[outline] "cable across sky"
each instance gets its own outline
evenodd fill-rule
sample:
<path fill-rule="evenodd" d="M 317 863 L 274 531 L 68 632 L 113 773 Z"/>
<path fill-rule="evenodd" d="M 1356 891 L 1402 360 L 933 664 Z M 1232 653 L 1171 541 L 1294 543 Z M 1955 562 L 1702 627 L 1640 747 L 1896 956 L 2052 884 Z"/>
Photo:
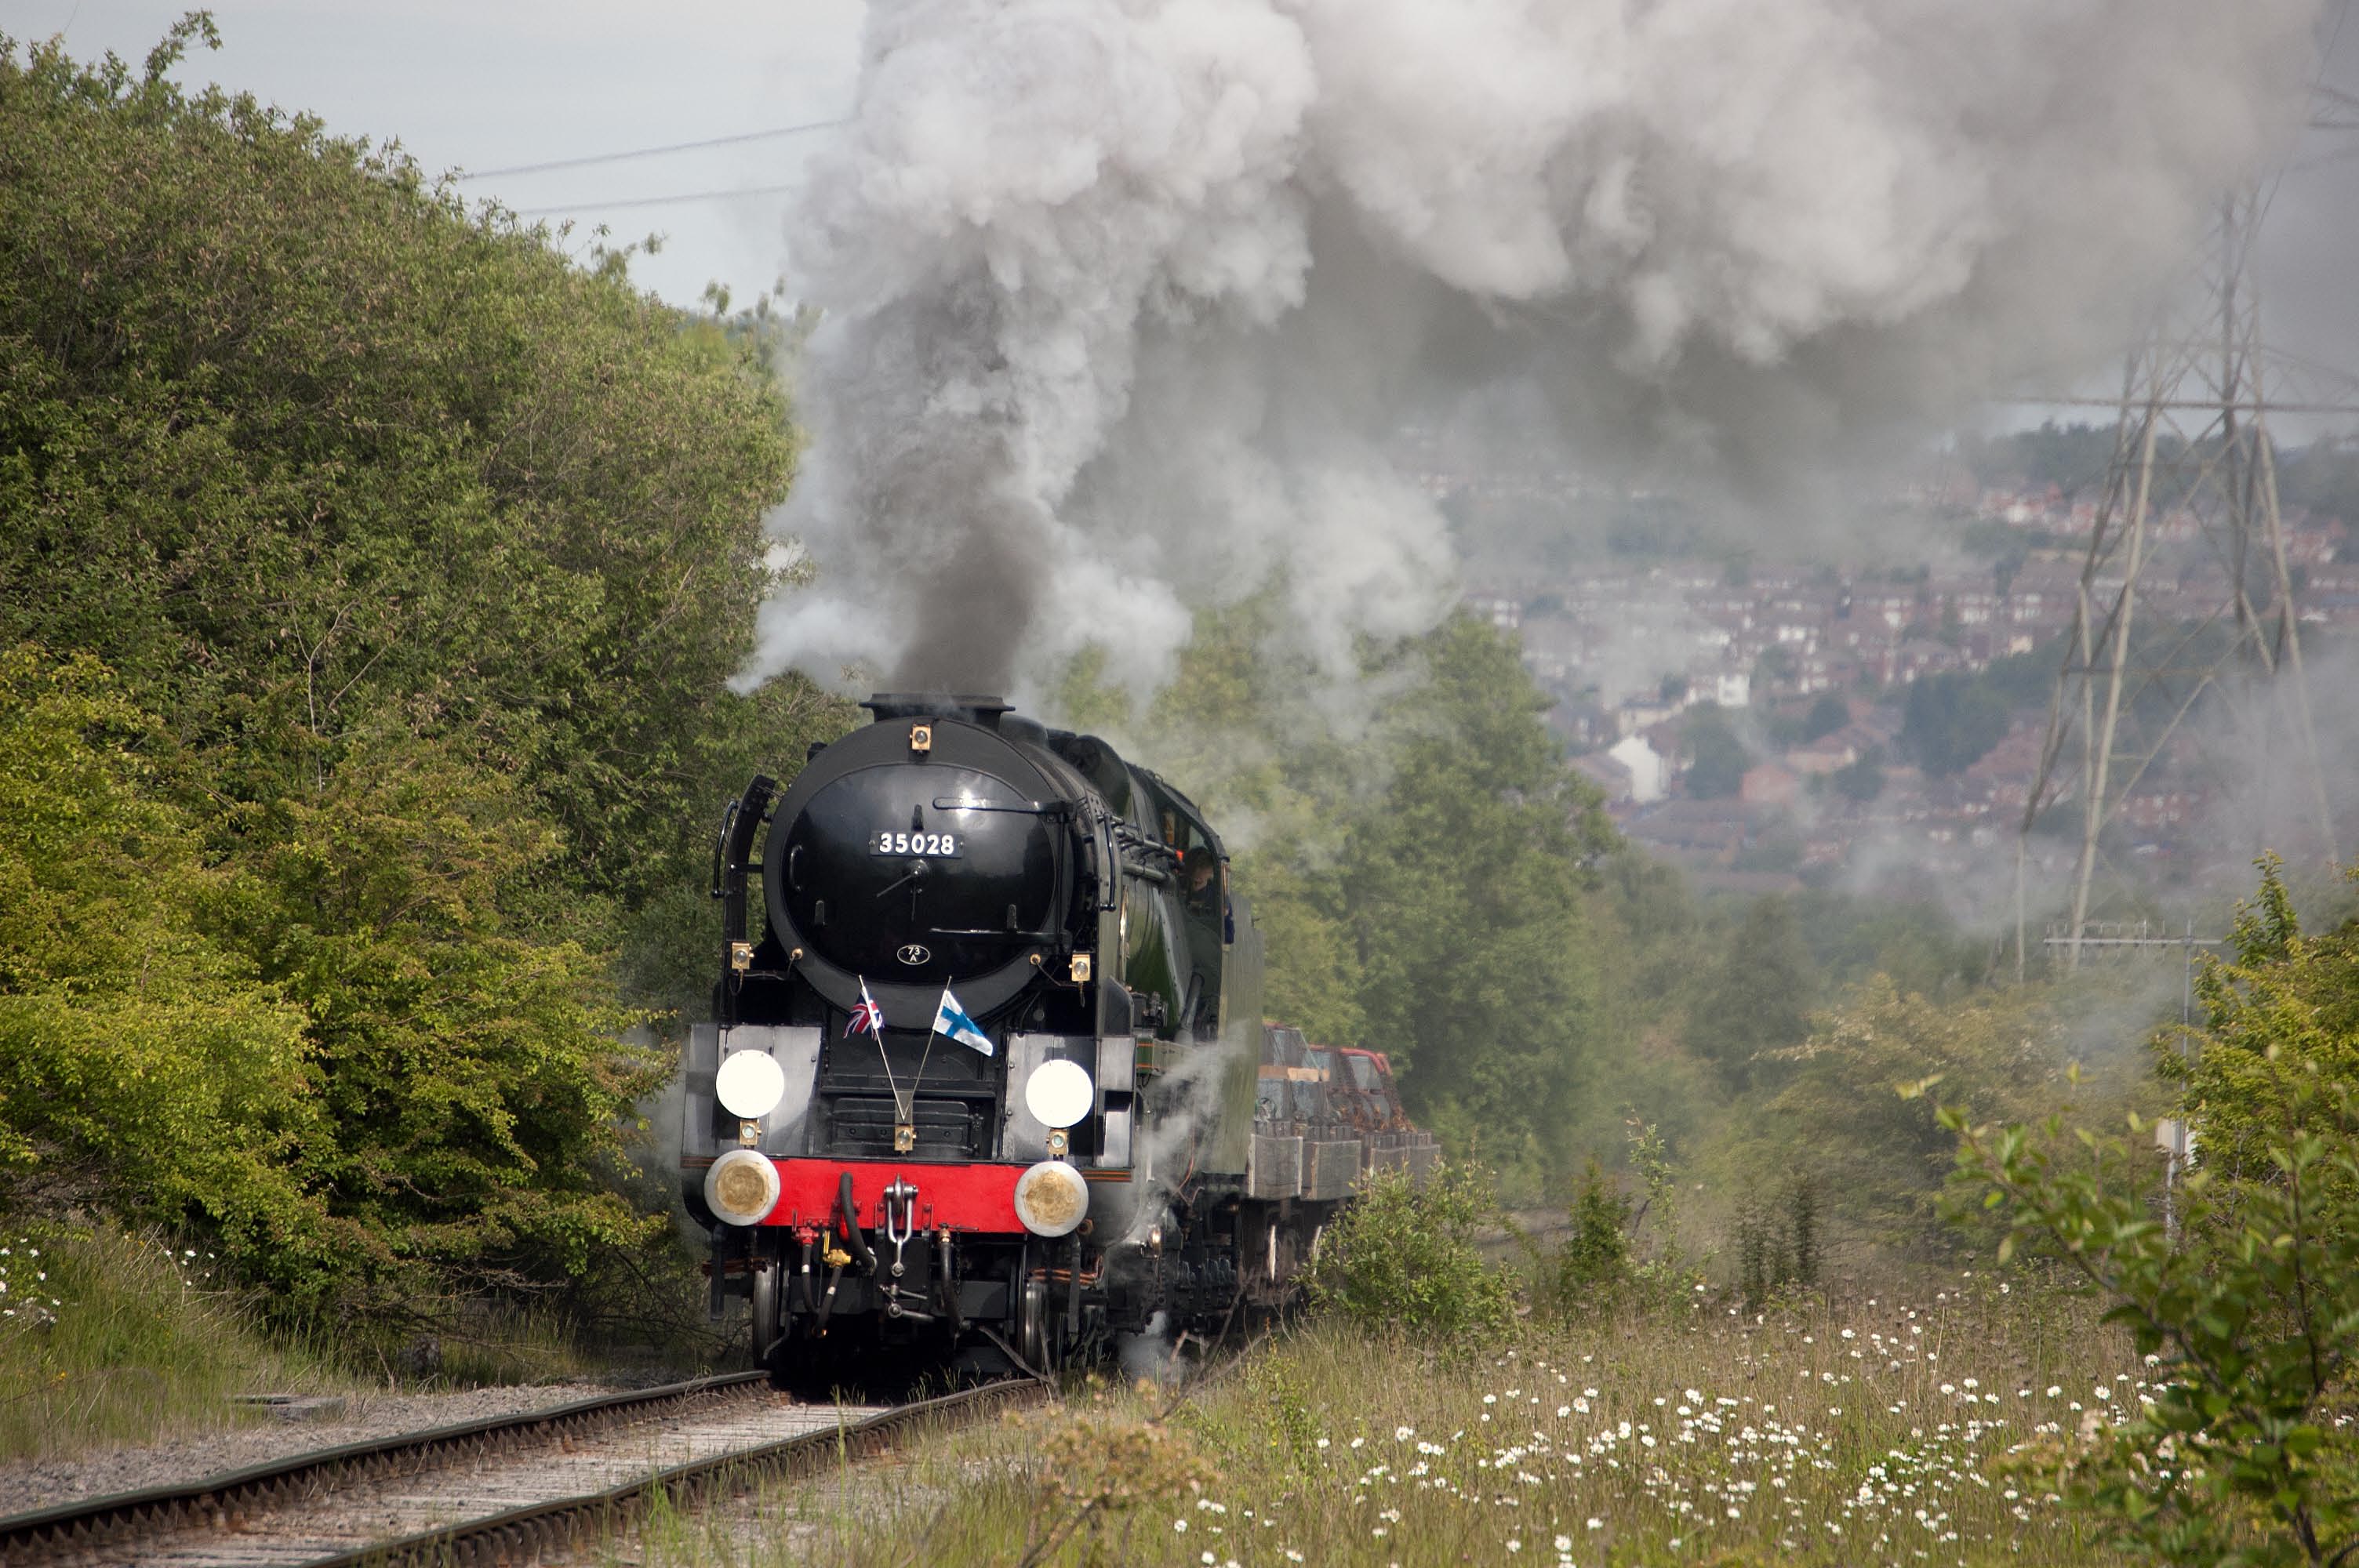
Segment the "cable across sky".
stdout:
<path fill-rule="evenodd" d="M 677 144 L 465 172 L 455 177 L 461 180 L 520 176 L 656 157 L 793 135 L 849 124 L 848 116 Z M 690 200 L 693 197 L 654 199 L 660 200 Z"/>
<path fill-rule="evenodd" d="M 612 210 L 679 204 L 709 200 L 788 194 L 801 188 L 795 185 L 777 185 L 762 187 L 742 188 L 608 200 L 598 198 L 562 205 L 513 210 L 516 216 L 526 218 L 549 216 L 583 211 L 603 211 Z"/>

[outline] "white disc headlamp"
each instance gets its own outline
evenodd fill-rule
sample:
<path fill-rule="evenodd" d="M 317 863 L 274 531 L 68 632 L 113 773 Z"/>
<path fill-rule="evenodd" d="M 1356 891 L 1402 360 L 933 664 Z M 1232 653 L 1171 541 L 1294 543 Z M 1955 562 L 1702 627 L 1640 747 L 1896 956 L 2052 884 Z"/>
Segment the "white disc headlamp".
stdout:
<path fill-rule="evenodd" d="M 1049 1129 L 1068 1129 L 1086 1118 L 1094 1100 L 1094 1088 L 1088 1071 L 1073 1061 L 1059 1059 L 1044 1062 L 1030 1074 L 1025 1087 L 1025 1102 L 1033 1118 Z"/>
<path fill-rule="evenodd" d="M 715 1076 L 715 1094 L 721 1104 L 733 1115 L 743 1119 L 758 1119 L 774 1110 L 785 1095 L 786 1082 L 785 1072 L 771 1055 L 761 1050 L 741 1050 L 723 1058 Z"/>
<path fill-rule="evenodd" d="M 739 1148 L 722 1153 L 708 1170 L 703 1185 L 706 1203 L 717 1218 L 737 1226 L 753 1226 L 766 1217 L 778 1201 L 781 1186 L 777 1169 L 770 1158 L 752 1149 Z"/>

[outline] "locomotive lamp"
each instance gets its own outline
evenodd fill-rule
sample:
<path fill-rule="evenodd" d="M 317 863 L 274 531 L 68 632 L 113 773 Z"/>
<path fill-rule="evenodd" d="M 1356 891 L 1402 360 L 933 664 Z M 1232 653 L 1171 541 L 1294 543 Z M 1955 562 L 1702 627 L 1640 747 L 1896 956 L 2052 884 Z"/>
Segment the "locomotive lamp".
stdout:
<path fill-rule="evenodd" d="M 1070 972 L 1071 981 L 1076 984 L 1087 983 L 1092 978 L 1093 967 L 1092 957 L 1087 954 L 1073 954 L 1071 958 Z"/>
<path fill-rule="evenodd" d="M 1052 1163 L 1061 1162 L 1071 1147 L 1067 1129 L 1085 1118 L 1094 1100 L 1094 1088 L 1087 1070 L 1075 1062 L 1060 1059 L 1042 1063 L 1027 1078 L 1025 1090 L 1027 1107 L 1036 1119 L 1049 1129 L 1045 1143 Z M 1063 1231 L 1038 1233 L 1062 1235 Z"/>
<path fill-rule="evenodd" d="M 1062 1238 L 1079 1227 L 1086 1215 L 1090 1199 L 1086 1181 L 1073 1166 L 1060 1160 L 1047 1160 L 1032 1165 L 1018 1178 L 1014 1194 L 1014 1206 L 1019 1219 L 1031 1233 L 1048 1238 Z"/>
<path fill-rule="evenodd" d="M 767 1157 L 751 1149 L 736 1148 L 722 1153 L 707 1170 L 703 1187 L 706 1201 L 715 1217 L 730 1224 L 748 1227 L 759 1224 L 777 1203 L 781 1184 L 776 1164 Z"/>
<path fill-rule="evenodd" d="M 786 1080 L 783 1069 L 766 1051 L 744 1049 L 722 1059 L 715 1076 L 715 1094 L 722 1106 L 743 1121 L 757 1121 L 774 1110 L 785 1095 Z"/>
<path fill-rule="evenodd" d="M 1060 1130 L 1069 1128 L 1087 1117 L 1094 1098 L 1093 1086 L 1087 1070 L 1073 1061 L 1059 1059 L 1044 1062 L 1031 1072 L 1025 1087 L 1026 1106 L 1035 1119 L 1046 1128 Z"/>

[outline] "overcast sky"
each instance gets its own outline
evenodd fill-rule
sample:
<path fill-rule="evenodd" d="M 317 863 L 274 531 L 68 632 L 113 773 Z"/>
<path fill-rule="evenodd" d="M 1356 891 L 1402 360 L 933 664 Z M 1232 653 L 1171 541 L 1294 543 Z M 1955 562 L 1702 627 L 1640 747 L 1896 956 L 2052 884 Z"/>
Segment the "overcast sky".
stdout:
<path fill-rule="evenodd" d="M 2359 375 L 2359 128 L 2310 130 L 2289 161 L 2264 228 L 2262 283 L 2272 345 L 2325 362 L 2346 377 L 2337 400 L 2359 401 L 2348 378 Z M 2352 0 L 2337 0 L 2332 29 L 2332 51 L 2324 73 L 2327 84 L 2349 96 L 2346 103 L 2322 103 L 2314 110 L 2319 118 L 2359 127 L 2359 20 L 2351 17 Z M 2343 430 L 2359 428 L 2351 419 L 2335 422 Z"/>
<path fill-rule="evenodd" d="M 488 169 L 754 132 L 839 117 L 850 108 L 855 85 L 862 0 L 694 0 L 670 5 L 589 0 L 214 0 L 223 49 L 197 56 L 179 73 L 184 81 L 216 81 L 284 107 L 315 112 L 337 133 L 398 138 L 426 168 Z M 789 186 L 825 132 L 572 169 L 483 178 L 467 186 L 521 210 L 611 225 L 619 240 L 662 232 L 664 251 L 635 265 L 635 276 L 669 299 L 690 304 L 715 279 L 744 299 L 778 277 L 786 265 L 785 194 L 740 195 L 658 205 L 631 205 L 643 199 Z M 2264 244 L 2272 339 L 2348 371 L 2359 362 L 2359 133 L 2311 134 L 2281 187 Z M 189 6 L 188 0 L 0 0 L 0 29 L 21 41 L 62 33 L 72 54 L 88 59 L 110 49 L 136 61 Z M 2359 24 L 2338 29 L 2327 80 L 2359 93 Z M 2103 411 L 2062 410 L 2064 416 L 2104 417 Z"/>

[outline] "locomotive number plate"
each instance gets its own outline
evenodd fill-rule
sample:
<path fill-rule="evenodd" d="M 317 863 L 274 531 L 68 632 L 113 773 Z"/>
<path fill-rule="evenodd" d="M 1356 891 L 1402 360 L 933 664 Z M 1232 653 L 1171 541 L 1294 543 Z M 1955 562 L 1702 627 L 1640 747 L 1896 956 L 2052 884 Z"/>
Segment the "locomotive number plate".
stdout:
<path fill-rule="evenodd" d="M 872 852 L 882 855 L 934 856 L 955 859 L 960 853 L 958 837 L 954 834 L 879 830 L 872 839 Z"/>

